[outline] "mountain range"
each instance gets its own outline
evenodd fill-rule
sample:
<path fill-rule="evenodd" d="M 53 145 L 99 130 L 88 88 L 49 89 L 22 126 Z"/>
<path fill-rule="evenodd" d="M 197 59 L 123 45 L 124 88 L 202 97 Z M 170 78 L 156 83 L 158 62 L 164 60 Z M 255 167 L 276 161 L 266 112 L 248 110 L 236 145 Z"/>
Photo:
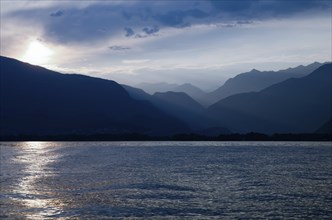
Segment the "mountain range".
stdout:
<path fill-rule="evenodd" d="M 301 65 L 297 67 L 278 71 L 261 71 L 254 69 L 249 72 L 239 74 L 234 77 L 227 80 L 222 86 L 217 89 L 198 98 L 202 105 L 207 106 L 211 105 L 222 99 L 235 94 L 250 92 L 256 92 L 266 88 L 272 85 L 283 81 L 290 78 L 297 78 L 302 77 L 309 74 L 324 64 L 316 62 L 311 64 L 306 66 Z"/>
<path fill-rule="evenodd" d="M 136 133 L 151 135 L 169 135 L 183 133 L 194 133 L 208 135 L 254 132 L 267 133 L 328 133 L 331 126 L 332 110 L 332 73 L 331 64 L 314 63 L 310 65 L 293 68 L 276 72 L 262 72 L 255 70 L 241 74 L 231 79 L 213 93 L 206 93 L 189 84 L 178 85 L 172 84 L 174 91 L 161 91 L 150 94 L 141 89 L 125 85 L 120 85 L 114 81 L 74 74 L 63 74 L 5 57 L 0 57 L 0 135 L 8 135 L 89 134 L 113 134 Z M 193 91 L 198 91 L 195 98 L 207 96 L 221 91 L 223 96 L 207 108 L 193 98 Z M 184 90 L 191 91 L 191 95 L 187 94 Z"/>
<path fill-rule="evenodd" d="M 153 95 L 148 94 L 141 89 L 136 88 L 126 85 L 122 85 L 132 98 L 139 100 L 144 100 L 149 102 L 162 111 L 184 122 L 191 128 L 193 132 L 198 133 L 204 133 L 205 135 L 214 134 L 216 130 L 220 133 L 229 133 L 230 131 L 223 127 L 219 127 L 215 122 L 215 121 L 208 116 L 205 108 L 188 95 L 182 92 L 158 92 Z"/>
<path fill-rule="evenodd" d="M 136 132 L 154 135 L 163 135 L 190 131 L 188 127 L 181 121 L 165 113 L 146 101 L 141 101 L 131 98 L 127 92 L 120 85 L 113 81 L 74 74 L 61 74 L 41 67 L 35 66 L 5 57 L 1 57 L 0 106 L 0 118 L 1 123 L 0 132 L 3 135 L 36 134 L 80 134 L 103 133 L 121 133 Z"/>
<path fill-rule="evenodd" d="M 332 64 L 325 64 L 306 76 L 299 78 L 291 78 L 271 86 L 258 92 L 243 93 L 227 97 L 219 101 L 208 108 L 209 114 L 234 132 L 245 132 L 250 131 L 266 133 L 309 133 L 313 132 L 325 123 L 332 118 Z"/>
<path fill-rule="evenodd" d="M 195 100 L 197 101 L 201 99 L 206 93 L 201 89 L 189 83 L 182 84 L 180 85 L 176 84 L 164 83 L 141 83 L 134 86 L 138 88 L 139 88 L 152 95 L 157 92 L 162 92 L 160 93 L 167 92 L 181 92 L 185 93 Z"/>
<path fill-rule="evenodd" d="M 187 94 L 203 106 L 207 107 L 226 97 L 236 94 L 248 92 L 256 92 L 266 88 L 272 85 L 283 81 L 290 78 L 297 78 L 305 76 L 309 74 L 319 67 L 323 65 L 323 63 L 314 62 L 306 66 L 301 65 L 296 67 L 277 71 L 261 71 L 254 69 L 248 72 L 238 74 L 234 77 L 229 79 L 221 86 L 214 90 L 210 92 L 206 92 L 195 86 L 189 83 L 182 84 L 182 85 L 166 83 L 141 83 L 136 85 L 137 88 L 139 88 L 152 95 L 157 92 L 166 92 L 170 91 L 175 92 L 183 92 Z"/>

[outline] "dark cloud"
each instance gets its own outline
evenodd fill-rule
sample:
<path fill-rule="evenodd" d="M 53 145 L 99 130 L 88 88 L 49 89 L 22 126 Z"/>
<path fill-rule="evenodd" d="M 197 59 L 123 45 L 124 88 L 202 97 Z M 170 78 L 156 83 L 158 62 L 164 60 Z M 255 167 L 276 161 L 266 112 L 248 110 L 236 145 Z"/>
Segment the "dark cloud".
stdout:
<path fill-rule="evenodd" d="M 151 36 L 156 36 L 156 33 L 160 30 L 158 26 L 153 26 L 151 27 L 146 27 L 142 28 L 142 32 L 140 33 L 136 33 L 135 35 L 135 31 L 131 28 L 127 27 L 124 28 L 125 32 L 125 36 L 128 37 L 141 38 L 145 38 Z"/>
<path fill-rule="evenodd" d="M 64 15 L 64 12 L 59 10 L 58 11 L 51 13 L 50 16 L 55 17 L 60 17 Z"/>
<path fill-rule="evenodd" d="M 162 24 L 169 26 L 181 26 L 184 22 L 185 18 L 186 18 L 190 17 L 199 19 L 208 17 L 210 15 L 209 14 L 205 12 L 198 9 L 193 9 L 189 10 L 178 10 L 168 11 L 167 13 L 161 14 L 157 14 L 153 16 L 154 19 L 158 21 Z"/>
<path fill-rule="evenodd" d="M 331 15 L 331 1 L 319 0 L 298 0 L 294 1 L 282 0 L 207 0 L 198 2 L 186 1 L 122 1 L 115 4 L 104 1 L 99 1 L 83 8 L 75 8 L 71 6 L 61 5 L 65 12 L 58 10 L 59 6 L 49 6 L 51 8 L 22 10 L 14 12 L 12 15 L 17 18 L 21 18 L 27 25 L 31 22 L 42 25 L 44 29 L 45 39 L 64 43 L 89 42 L 110 37 L 110 36 L 125 32 L 124 36 L 128 37 L 143 38 L 151 35 L 153 36 L 165 27 L 183 28 L 197 24 L 208 24 L 229 23 L 237 25 L 246 25 L 258 20 L 291 16 L 300 12 L 316 13 L 327 12 Z M 47 19 L 44 15 L 55 17 L 63 16 L 63 19 Z M 136 33 L 137 30 L 141 30 L 141 32 Z M 49 14 L 50 11 L 54 11 L 53 13 Z"/>
<path fill-rule="evenodd" d="M 63 6 L 66 16 L 62 15 L 63 19 L 49 19 L 45 16 L 50 16 L 49 11 L 56 11 L 52 14 L 56 15 L 56 14 L 60 15 L 62 13 L 57 13 L 58 7 L 32 9 L 15 11 L 10 16 L 17 18 L 21 18 L 23 24 L 29 25 L 31 23 L 42 26 L 44 30 L 44 35 L 42 36 L 44 39 L 58 43 L 71 43 L 78 44 L 84 42 L 89 43 L 103 39 L 119 33 L 123 31 L 124 27 L 128 27 L 129 25 L 123 18 L 121 11 L 122 7 L 111 5 L 102 5 L 97 3 L 83 8 L 75 8 L 71 6 L 70 7 L 65 4 Z"/>
<path fill-rule="evenodd" d="M 145 27 L 143 28 L 141 33 L 138 33 L 134 35 L 134 38 L 144 38 L 152 36 L 157 36 L 157 34 L 159 31 L 160 30 L 158 26 L 155 26 L 151 27 Z"/>
<path fill-rule="evenodd" d="M 225 1 L 212 0 L 208 1 L 210 2 L 214 10 L 222 11 L 227 12 L 231 12 L 233 13 L 246 10 L 250 8 L 251 8 L 251 6 L 259 1 L 260 0 L 254 0 L 234 1 Z"/>
<path fill-rule="evenodd" d="M 126 37 L 130 37 L 134 35 L 135 35 L 135 33 L 133 29 L 128 27 L 125 27 L 124 29 L 126 33 L 125 35 Z"/>
<path fill-rule="evenodd" d="M 123 46 L 113 45 L 115 46 L 110 46 L 109 49 L 113 51 L 122 51 L 129 50 L 132 48 Z"/>
<path fill-rule="evenodd" d="M 306 0 L 288 1 L 284 0 L 276 1 L 264 1 L 260 0 L 260 3 L 256 6 L 256 11 L 261 11 L 266 16 L 277 17 L 282 16 L 286 16 L 291 15 L 295 13 L 304 12 L 310 10 L 319 10 L 326 9 L 330 11 L 331 14 L 331 1 L 329 0 Z"/>
<path fill-rule="evenodd" d="M 150 28 L 148 27 L 143 28 L 142 31 L 148 35 L 154 34 L 158 32 L 160 31 L 158 30 L 160 30 L 158 26 L 154 26 Z"/>
<path fill-rule="evenodd" d="M 290 16 L 294 14 L 311 10 L 322 10 L 331 11 L 331 1 L 327 0 L 263 0 L 255 0 L 229 1 L 209 0 L 215 14 L 221 14 L 224 18 L 241 19 L 263 19 L 285 17 Z"/>
<path fill-rule="evenodd" d="M 138 38 L 145 38 L 149 36 L 147 35 L 141 34 L 137 34 L 133 37 Z"/>
<path fill-rule="evenodd" d="M 253 21 L 247 20 L 241 20 L 236 22 L 238 23 L 236 24 L 240 25 L 253 24 Z"/>

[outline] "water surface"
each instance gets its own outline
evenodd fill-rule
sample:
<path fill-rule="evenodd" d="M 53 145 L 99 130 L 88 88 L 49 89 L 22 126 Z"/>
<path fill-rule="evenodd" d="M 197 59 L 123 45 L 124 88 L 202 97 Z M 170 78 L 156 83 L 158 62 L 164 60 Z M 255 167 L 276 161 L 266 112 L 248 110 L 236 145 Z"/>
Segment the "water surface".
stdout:
<path fill-rule="evenodd" d="M 237 219 L 241 218 L 274 219 L 332 219 L 332 143 L 328 142 L 2 142 L 0 146 L 1 153 L 0 204 L 0 218 L 55 219 L 121 219 L 125 218 L 146 219 Z"/>

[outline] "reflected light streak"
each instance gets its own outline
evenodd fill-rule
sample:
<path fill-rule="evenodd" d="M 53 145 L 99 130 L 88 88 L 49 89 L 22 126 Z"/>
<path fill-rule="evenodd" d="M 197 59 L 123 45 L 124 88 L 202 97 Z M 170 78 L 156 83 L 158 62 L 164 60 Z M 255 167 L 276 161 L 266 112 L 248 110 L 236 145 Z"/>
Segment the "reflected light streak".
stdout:
<path fill-rule="evenodd" d="M 56 201 L 53 199 L 49 198 L 52 189 L 49 189 L 45 186 L 39 184 L 39 179 L 54 175 L 53 171 L 47 167 L 52 163 L 58 159 L 58 155 L 53 154 L 47 142 L 25 142 L 21 144 L 22 154 L 15 159 L 18 162 L 24 164 L 24 170 L 22 170 L 22 176 L 21 180 L 18 184 L 13 191 L 14 192 L 20 195 L 20 197 L 15 199 L 20 202 L 30 210 L 31 214 L 27 210 L 27 219 L 39 219 L 47 217 L 61 213 L 62 211 L 60 207 L 53 205 L 55 204 L 59 205 L 62 201 Z M 37 213 L 36 210 L 41 210 Z"/>

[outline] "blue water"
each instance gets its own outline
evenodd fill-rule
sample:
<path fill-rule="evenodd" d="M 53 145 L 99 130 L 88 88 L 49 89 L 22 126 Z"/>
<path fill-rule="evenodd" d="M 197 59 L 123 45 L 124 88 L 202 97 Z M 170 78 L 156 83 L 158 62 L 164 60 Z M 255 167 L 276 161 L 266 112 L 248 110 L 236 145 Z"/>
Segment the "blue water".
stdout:
<path fill-rule="evenodd" d="M 332 219 L 332 142 L 312 142 L 17 142 L 11 143 L 2 142 L 0 146 L 1 152 L 0 219 L 155 219 Z"/>

